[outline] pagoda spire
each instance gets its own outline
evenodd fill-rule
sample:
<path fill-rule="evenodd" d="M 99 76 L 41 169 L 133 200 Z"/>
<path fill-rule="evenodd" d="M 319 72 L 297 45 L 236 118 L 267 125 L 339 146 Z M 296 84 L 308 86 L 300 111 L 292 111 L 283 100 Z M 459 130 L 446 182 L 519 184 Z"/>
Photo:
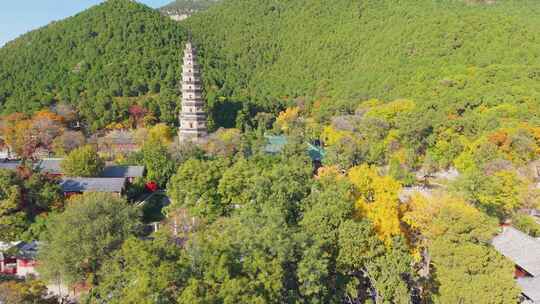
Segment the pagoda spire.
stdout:
<path fill-rule="evenodd" d="M 190 38 L 184 50 L 182 78 L 182 98 L 180 118 L 179 138 L 180 142 L 193 141 L 199 141 L 207 136 L 207 115 L 205 107 L 206 105 L 203 98 L 200 66 L 197 62 L 197 51 Z"/>

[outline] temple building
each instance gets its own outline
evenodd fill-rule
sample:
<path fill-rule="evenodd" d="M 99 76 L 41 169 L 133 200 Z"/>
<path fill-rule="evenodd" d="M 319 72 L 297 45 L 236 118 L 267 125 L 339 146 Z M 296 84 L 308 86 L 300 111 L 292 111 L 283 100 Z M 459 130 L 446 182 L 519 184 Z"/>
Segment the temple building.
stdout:
<path fill-rule="evenodd" d="M 197 51 L 190 40 L 186 45 L 183 61 L 182 86 L 182 109 L 180 115 L 179 142 L 197 142 L 207 137 L 207 115 L 205 107 L 205 101 L 203 100 L 201 74 L 200 67 L 197 61 Z"/>
<path fill-rule="evenodd" d="M 540 304 L 540 239 L 532 237 L 508 225 L 504 225 L 502 232 L 492 240 L 492 244 L 496 250 L 510 260 L 515 264 L 515 271 L 514 276 L 518 285 L 522 291 L 522 298 L 520 303 L 531 304 Z"/>

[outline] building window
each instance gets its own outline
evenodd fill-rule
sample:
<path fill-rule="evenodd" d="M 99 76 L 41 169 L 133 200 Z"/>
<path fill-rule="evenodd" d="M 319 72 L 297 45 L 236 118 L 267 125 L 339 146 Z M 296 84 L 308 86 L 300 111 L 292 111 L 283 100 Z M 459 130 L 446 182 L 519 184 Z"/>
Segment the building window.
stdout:
<path fill-rule="evenodd" d="M 189 123 L 190 128 L 193 128 L 193 123 Z"/>

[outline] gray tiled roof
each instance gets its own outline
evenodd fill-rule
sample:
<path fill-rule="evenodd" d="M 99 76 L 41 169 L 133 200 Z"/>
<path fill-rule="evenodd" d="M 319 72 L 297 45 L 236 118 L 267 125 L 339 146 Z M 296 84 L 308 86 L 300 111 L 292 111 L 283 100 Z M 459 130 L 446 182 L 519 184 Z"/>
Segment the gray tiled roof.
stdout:
<path fill-rule="evenodd" d="M 540 277 L 535 277 L 533 278 L 529 277 L 525 277 L 523 278 L 519 278 L 518 277 L 517 282 L 522 291 L 522 293 L 534 303 L 540 303 Z"/>
<path fill-rule="evenodd" d="M 0 169 L 15 170 L 21 165 L 21 161 L 0 161 Z"/>
<path fill-rule="evenodd" d="M 62 174 L 61 163 L 63 159 L 55 159 L 52 158 L 48 159 L 43 159 L 36 163 L 36 168 L 38 168 L 43 172 L 49 173 L 52 174 Z"/>
<path fill-rule="evenodd" d="M 14 253 L 15 257 L 31 259 L 35 259 L 36 258 L 40 243 L 38 241 L 24 242 L 11 242 L 10 243 L 0 242 L 0 260 L 6 256 L 1 253 L 15 248 Z"/>
<path fill-rule="evenodd" d="M 502 233 L 495 237 L 492 241 L 492 243 L 496 250 L 511 260 L 517 265 L 530 274 L 535 277 L 540 276 L 540 241 L 512 227 L 505 227 Z"/>
<path fill-rule="evenodd" d="M 18 248 L 17 257 L 30 259 L 34 259 L 36 258 L 40 243 L 37 241 L 33 241 L 29 243 L 23 242 L 18 244 L 17 246 Z"/>
<path fill-rule="evenodd" d="M 102 177 L 115 178 L 119 178 L 123 177 L 127 178 L 138 177 L 142 177 L 144 173 L 144 167 L 142 166 L 108 166 L 106 167 L 105 167 L 101 175 Z"/>
<path fill-rule="evenodd" d="M 125 184 L 125 178 L 63 178 L 60 184 L 64 192 L 100 192 L 117 193 L 121 193 L 124 188 Z"/>
<path fill-rule="evenodd" d="M 41 171 L 53 174 L 60 174 L 62 173 L 60 164 L 63 159 L 42 159 L 35 163 L 34 166 L 36 169 L 40 169 Z M 22 162 L 20 161 L 0 161 L 0 169 L 16 170 L 18 166 L 20 166 Z"/>

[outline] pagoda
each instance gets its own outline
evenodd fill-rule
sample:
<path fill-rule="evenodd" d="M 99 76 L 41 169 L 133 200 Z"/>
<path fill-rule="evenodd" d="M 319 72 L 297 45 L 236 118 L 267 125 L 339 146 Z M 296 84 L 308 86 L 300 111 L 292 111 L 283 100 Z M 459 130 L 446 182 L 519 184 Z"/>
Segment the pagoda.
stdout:
<path fill-rule="evenodd" d="M 197 61 L 197 51 L 190 40 L 188 41 L 185 48 L 183 61 L 182 86 L 182 98 L 180 118 L 179 139 L 180 143 L 187 142 L 197 142 L 207 137 L 207 115 L 205 107 L 205 101 L 203 100 L 201 74 L 200 67 Z"/>

